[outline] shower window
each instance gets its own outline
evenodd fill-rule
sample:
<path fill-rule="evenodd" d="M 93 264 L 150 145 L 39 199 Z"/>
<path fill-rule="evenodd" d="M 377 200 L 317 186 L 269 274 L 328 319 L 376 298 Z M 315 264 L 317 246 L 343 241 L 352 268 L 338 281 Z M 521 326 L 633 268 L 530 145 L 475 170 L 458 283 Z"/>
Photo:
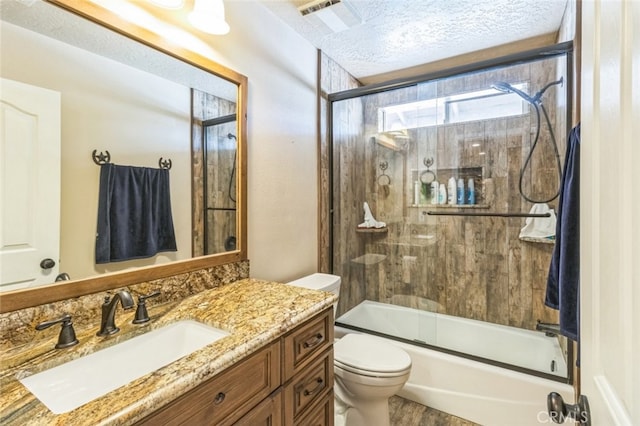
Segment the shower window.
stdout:
<path fill-rule="evenodd" d="M 528 113 L 528 107 L 525 101 L 515 93 L 505 93 L 495 89 L 491 88 L 486 90 L 479 90 L 455 95 L 399 104 L 380 108 L 378 113 L 379 131 L 385 132 L 446 124 L 513 116 Z M 528 83 L 512 84 L 516 90 L 526 92 L 528 88 Z"/>
<path fill-rule="evenodd" d="M 537 322 L 558 323 L 557 312 L 544 306 L 544 291 L 554 241 L 550 238 L 528 239 L 519 235 L 538 198 L 554 210 L 557 206 L 557 194 L 571 113 L 570 45 L 559 45 L 542 54 L 518 56 L 517 60 L 496 62 L 485 68 L 470 67 L 468 72 L 414 80 L 404 83 L 357 89 L 329 95 L 331 116 L 332 273 L 343 277 L 336 324 L 446 351 L 558 380 L 569 380 L 568 346 L 566 339 L 536 331 Z M 376 220 L 387 225 L 381 229 L 362 229 L 365 202 Z M 442 202 L 433 191 L 448 190 L 449 181 L 455 182 L 454 203 Z"/>

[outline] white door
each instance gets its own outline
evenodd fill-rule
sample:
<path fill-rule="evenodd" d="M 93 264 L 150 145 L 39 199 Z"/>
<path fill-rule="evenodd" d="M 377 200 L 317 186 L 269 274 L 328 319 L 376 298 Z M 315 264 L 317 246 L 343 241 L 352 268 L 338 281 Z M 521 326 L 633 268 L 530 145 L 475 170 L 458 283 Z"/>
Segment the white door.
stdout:
<path fill-rule="evenodd" d="M 640 425 L 640 0 L 583 0 L 582 7 L 581 175 L 581 392 L 588 397 L 594 426 L 624 425 Z"/>
<path fill-rule="evenodd" d="M 10 80 L 0 79 L 1 114 L 0 121 L 0 291 L 13 290 L 53 282 L 58 273 L 60 221 L 60 141 L 61 137 L 60 114 L 60 93 Z M 45 263 L 41 264 L 46 258 L 56 263 L 51 267 Z"/>

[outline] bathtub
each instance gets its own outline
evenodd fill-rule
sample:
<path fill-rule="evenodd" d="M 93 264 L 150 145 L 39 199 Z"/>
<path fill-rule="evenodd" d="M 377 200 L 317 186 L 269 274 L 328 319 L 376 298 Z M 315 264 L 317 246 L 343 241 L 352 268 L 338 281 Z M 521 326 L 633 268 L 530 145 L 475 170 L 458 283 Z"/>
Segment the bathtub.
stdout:
<path fill-rule="evenodd" d="M 546 407 L 546 397 L 551 392 L 559 392 L 566 401 L 574 401 L 573 387 L 568 384 L 491 364 L 420 346 L 378 336 L 380 338 L 404 349 L 412 358 L 412 369 L 408 382 L 397 395 L 436 409 L 486 426 L 551 424 Z M 522 368 L 533 370 L 556 363 L 555 372 L 546 371 L 548 377 L 559 376 L 567 368 L 556 338 L 547 337 L 542 333 L 459 318 L 441 314 L 369 301 L 365 301 L 336 320 L 336 337 L 340 337 L 346 333 L 363 332 L 348 328 L 349 325 L 431 345 L 444 345 L 447 350 L 473 354 L 477 358 L 497 359 L 501 363 L 510 364 L 513 358 L 518 358 L 518 366 L 524 358 L 533 364 Z"/>

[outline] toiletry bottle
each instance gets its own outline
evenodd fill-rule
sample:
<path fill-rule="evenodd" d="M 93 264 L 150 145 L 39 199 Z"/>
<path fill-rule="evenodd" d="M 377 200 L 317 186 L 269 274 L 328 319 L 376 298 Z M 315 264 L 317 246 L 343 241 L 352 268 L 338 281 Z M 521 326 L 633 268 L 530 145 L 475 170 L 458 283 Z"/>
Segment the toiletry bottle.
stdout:
<path fill-rule="evenodd" d="M 420 197 L 421 187 L 420 182 L 416 180 L 414 183 L 414 203 L 415 205 L 419 205 L 420 203 Z"/>
<path fill-rule="evenodd" d="M 462 178 L 459 178 L 457 182 L 457 205 L 461 205 L 465 204 L 465 199 L 464 182 Z"/>
<path fill-rule="evenodd" d="M 431 198 L 430 203 L 436 205 L 434 204 L 438 204 L 439 192 L 439 184 L 437 180 L 431 183 Z"/>
<path fill-rule="evenodd" d="M 467 191 L 468 191 L 467 202 L 472 205 L 475 204 L 475 188 L 474 181 L 471 177 L 469 180 L 468 178 Z"/>
<path fill-rule="evenodd" d="M 448 194 L 448 204 L 453 205 L 457 204 L 457 196 L 456 181 L 454 177 L 451 177 L 448 182 L 447 192 Z"/>
<path fill-rule="evenodd" d="M 441 183 L 439 187 L 438 204 L 446 204 L 447 200 L 447 192 L 444 183 Z"/>

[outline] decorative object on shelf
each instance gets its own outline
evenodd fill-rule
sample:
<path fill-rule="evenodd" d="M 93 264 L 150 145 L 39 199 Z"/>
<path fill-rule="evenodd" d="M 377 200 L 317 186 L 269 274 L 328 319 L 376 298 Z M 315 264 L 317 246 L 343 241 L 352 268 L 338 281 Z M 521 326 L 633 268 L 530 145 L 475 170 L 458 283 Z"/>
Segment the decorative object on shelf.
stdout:
<path fill-rule="evenodd" d="M 377 221 L 374 217 L 367 202 L 364 202 L 363 209 L 364 207 L 364 222 L 358 225 L 358 228 L 374 228 L 378 229 L 385 228 L 386 224 L 385 222 Z"/>

